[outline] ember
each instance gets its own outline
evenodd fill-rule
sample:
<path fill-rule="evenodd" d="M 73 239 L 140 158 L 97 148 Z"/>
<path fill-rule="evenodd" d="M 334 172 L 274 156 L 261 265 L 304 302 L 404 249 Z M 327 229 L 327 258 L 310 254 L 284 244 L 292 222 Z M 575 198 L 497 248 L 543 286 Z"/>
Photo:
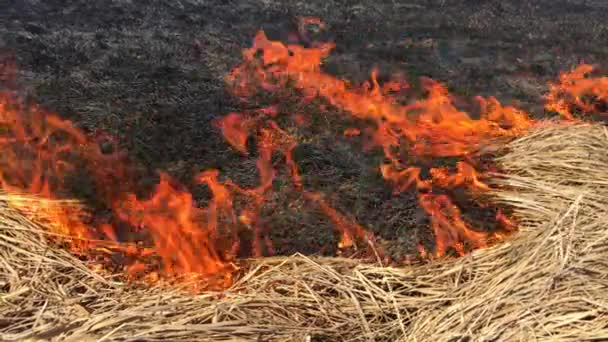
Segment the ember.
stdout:
<path fill-rule="evenodd" d="M 230 283 L 235 263 L 243 248 L 239 233 L 243 229 L 252 231 L 253 239 L 250 254 L 258 257 L 274 253 L 269 226 L 262 214 L 262 207 L 275 192 L 295 190 L 324 213 L 333 224 L 340 239 L 337 249 L 372 247 L 374 253 L 382 255 L 371 233 L 347 214 L 331 207 L 324 194 L 305 188 L 293 153 L 299 140 L 280 127 L 277 119 L 281 114 L 275 105 L 244 113 L 230 113 L 216 123 L 226 141 L 237 151 L 245 155 L 256 154 L 259 184 L 249 189 L 222 178 L 218 170 L 206 170 L 194 176 L 195 184 L 206 184 L 213 196 L 204 207 L 199 207 L 188 190 L 163 172 L 153 194 L 147 198 L 137 197 L 134 187 L 134 176 L 125 153 L 108 134 L 87 135 L 70 122 L 45 112 L 36 106 L 27 106 L 9 94 L 0 96 L 0 185 L 6 191 L 34 195 L 54 200 L 74 197 L 70 179 L 84 173 L 93 180 L 98 201 L 113 213 L 111 218 L 90 218 L 81 207 L 65 205 L 53 208 L 52 233 L 62 243 L 68 243 L 73 253 L 114 264 L 113 254 L 125 255 L 123 267 L 132 278 L 151 273 L 146 279 L 158 279 L 157 274 L 176 277 L 195 274 L 207 279 L 210 286 L 223 287 Z M 336 111 L 367 124 L 366 129 L 348 128 L 340 133 L 354 140 L 361 139 L 384 152 L 385 163 L 375 166 L 383 178 L 392 185 L 395 194 L 416 190 L 420 207 L 427 213 L 436 241 L 436 249 L 432 254 L 420 247 L 421 257 L 444 257 L 451 249 L 462 255 L 472 248 L 483 248 L 502 238 L 515 229 L 516 223 L 499 209 L 495 211 L 497 230 L 489 231 L 475 227 L 462 217 L 463 208 L 458 206 L 450 194 L 461 189 L 474 201 L 492 188 L 485 182 L 493 165 L 481 157 L 496 140 L 516 138 L 536 124 L 527 113 L 513 107 L 501 105 L 495 98 L 477 98 L 482 117 L 475 119 L 455 107 L 445 85 L 428 79 L 421 82 L 428 96 L 403 105 L 399 101 L 410 85 L 399 79 L 380 84 L 374 70 L 370 82 L 357 86 L 321 71 L 322 62 L 331 52 L 333 43 L 311 43 L 311 48 L 269 40 L 263 32 L 258 32 L 251 48 L 243 50 L 244 61 L 226 79 L 234 95 L 247 101 L 261 91 L 281 94 L 280 90 L 293 89 L 301 92 L 303 102 L 323 97 Z M 608 78 L 585 78 L 592 70 L 592 66 L 582 65 L 571 72 L 561 75 L 559 82 L 550 86 L 545 108 L 573 121 L 576 111 L 588 112 L 596 109 L 596 103 L 607 100 Z M 417 162 L 447 157 L 458 159 L 454 168 L 432 166 L 426 170 Z M 286 172 L 292 181 L 289 187 L 273 184 L 278 172 Z M 293 113 L 293 119 L 304 127 L 308 119 L 301 113 Z M 307 17 L 306 23 L 323 26 L 321 21 Z M 37 211 L 50 208 L 30 208 L 27 212 L 35 218 Z M 249 141 L 256 141 L 256 152 L 250 150 Z"/>

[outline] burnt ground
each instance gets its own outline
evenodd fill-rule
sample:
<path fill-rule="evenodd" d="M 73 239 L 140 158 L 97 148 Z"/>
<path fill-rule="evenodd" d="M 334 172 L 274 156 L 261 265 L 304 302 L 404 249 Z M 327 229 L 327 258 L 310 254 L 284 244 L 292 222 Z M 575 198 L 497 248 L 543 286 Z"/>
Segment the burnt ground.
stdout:
<path fill-rule="evenodd" d="M 608 52 L 607 2 L 600 0 L 456 0 L 360 1 L 334 0 L 286 1 L 244 0 L 102 1 L 11 0 L 0 2 L 0 45 L 5 58 L 16 57 L 19 86 L 43 106 L 72 120 L 88 132 L 103 129 L 118 137 L 138 165 L 147 170 L 165 170 L 188 185 L 194 171 L 219 168 L 223 175 L 241 184 L 255 184 L 254 159 L 241 156 L 229 148 L 212 124 L 213 119 L 244 108 L 226 90 L 223 78 L 241 60 L 241 50 L 249 46 L 256 31 L 263 28 L 271 38 L 286 38 L 287 33 L 294 31 L 298 16 L 320 17 L 328 25 L 323 38 L 334 40 L 337 46 L 325 66 L 329 72 L 356 81 L 366 79 L 373 66 L 380 67 L 381 77 L 400 71 L 413 80 L 421 76 L 428 76 L 447 83 L 453 92 L 464 96 L 491 95 L 506 103 L 515 103 L 537 115 L 543 114 L 541 97 L 547 81 L 581 61 L 606 64 Z M 336 119 L 327 114 L 318 114 L 314 129 L 297 133 L 303 144 L 295 153 L 311 190 L 324 191 L 334 206 L 355 218 L 393 246 L 396 254 L 413 252 L 417 241 L 429 241 L 429 230 L 412 194 L 393 196 L 375 168 L 377 155 L 362 153 L 359 146 L 339 136 Z M 305 203 L 296 196 L 283 196 L 267 211 L 268 219 L 274 227 L 273 238 L 278 252 L 331 253 L 333 249 L 323 250 L 322 246 L 335 245 L 336 238 L 327 219 L 316 209 L 301 210 Z M 193 189 L 198 199 L 205 203 L 205 189 Z"/>

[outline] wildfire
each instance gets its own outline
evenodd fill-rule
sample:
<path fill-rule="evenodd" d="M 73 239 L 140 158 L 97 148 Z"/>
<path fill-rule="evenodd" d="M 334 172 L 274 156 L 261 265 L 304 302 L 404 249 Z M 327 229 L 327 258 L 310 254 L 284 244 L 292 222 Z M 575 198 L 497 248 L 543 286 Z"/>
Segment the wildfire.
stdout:
<path fill-rule="evenodd" d="M 550 84 L 550 90 L 546 97 L 546 109 L 558 113 L 568 120 L 574 120 L 576 112 L 583 113 L 599 113 L 606 115 L 606 106 L 608 99 L 608 77 L 589 77 L 594 70 L 593 66 L 585 64 L 581 64 L 570 72 L 560 75 L 559 82 Z"/>
<path fill-rule="evenodd" d="M 340 236 L 339 249 L 370 245 L 381 256 L 373 235 L 348 215 L 333 208 L 321 193 L 305 188 L 293 152 L 299 141 L 277 124 L 278 106 L 270 106 L 247 113 L 230 113 L 217 122 L 217 126 L 230 146 L 244 155 L 256 154 L 259 181 L 256 187 L 244 188 L 229 180 L 222 180 L 218 170 L 205 170 L 194 176 L 195 184 L 206 184 L 212 195 L 205 208 L 199 207 L 188 190 L 163 172 L 153 194 L 143 199 L 135 195 L 134 176 L 126 154 L 110 136 L 104 133 L 86 134 L 70 122 L 6 94 L 0 95 L 0 185 L 3 190 L 55 200 L 73 197 L 80 176 L 86 175 L 96 189 L 94 203 L 112 212 L 107 218 L 91 216 L 86 208 L 70 205 L 40 205 L 36 207 L 15 197 L 15 205 L 33 217 L 44 217 L 58 242 L 67 243 L 72 252 L 114 265 L 116 253 L 123 256 L 121 265 L 129 276 L 158 280 L 160 275 L 179 277 L 191 274 L 202 276 L 210 286 L 224 287 L 229 284 L 241 249 L 240 231 L 252 231 L 252 255 L 261 256 L 275 253 L 269 232 L 272 228 L 262 215 L 263 206 L 278 192 L 290 190 L 275 185 L 276 176 L 283 171 L 291 180 L 290 187 L 325 214 Z M 227 77 L 227 83 L 235 95 L 246 101 L 260 92 L 274 92 L 278 98 L 284 89 L 298 90 L 304 102 L 321 97 L 335 107 L 335 112 L 357 119 L 367 128 L 349 128 L 341 132 L 352 139 L 364 139 L 368 146 L 384 151 L 385 163 L 376 166 L 380 175 L 393 186 L 394 192 L 417 191 L 419 204 L 427 213 L 437 242 L 434 254 L 420 249 L 421 256 L 443 257 L 451 249 L 462 255 L 472 248 L 483 248 L 515 229 L 515 224 L 504 212 L 496 211 L 497 230 L 490 232 L 474 227 L 462 217 L 462 209 L 450 198 L 453 191 L 463 188 L 474 200 L 492 189 L 485 181 L 492 164 L 480 157 L 487 146 L 497 140 L 517 137 L 536 123 L 528 114 L 511 106 L 503 106 L 494 98 L 476 98 L 480 111 L 480 119 L 474 119 L 454 105 L 445 85 L 425 78 L 422 83 L 427 96 L 400 105 L 401 92 L 411 86 L 399 78 L 380 85 L 374 70 L 368 83 L 355 85 L 323 72 L 322 63 L 335 45 L 328 43 L 314 43 L 309 47 L 269 40 L 263 32 L 258 32 L 251 48 L 243 50 L 244 61 Z M 598 111 L 597 103 L 608 98 L 608 78 L 586 77 L 593 67 L 581 65 L 552 84 L 546 99 L 546 109 L 572 120 L 575 112 Z M 450 157 L 458 160 L 454 167 L 432 167 L 424 171 L 419 161 Z M 293 113 L 294 122 L 304 126 L 309 123 L 301 113 Z M 251 136 L 256 142 L 256 151 L 251 151 L 248 142 Z M 305 23 L 323 25 L 318 19 L 306 18 Z M 300 35 L 308 39 L 300 26 Z"/>
<path fill-rule="evenodd" d="M 322 97 L 348 115 L 374 124 L 369 133 L 372 142 L 384 150 L 387 163 L 378 167 L 385 179 L 394 184 L 396 193 L 413 188 L 418 190 L 420 205 L 428 212 L 437 240 L 436 256 L 442 256 L 452 247 L 461 254 L 465 254 L 464 243 L 476 247 L 484 247 L 489 240 L 496 237 L 473 229 L 461 218 L 460 211 L 442 191 L 463 187 L 474 194 L 490 189 L 482 180 L 484 176 L 476 171 L 468 158 L 482 146 L 499 137 L 516 137 L 534 124 L 527 114 L 512 107 L 504 107 L 494 98 L 487 99 L 477 98 L 483 113 L 480 119 L 475 120 L 454 106 L 445 86 L 431 80 L 425 80 L 424 85 L 429 97 L 405 106 L 398 105 L 397 97 L 390 93 L 410 86 L 405 83 L 391 82 L 381 88 L 373 71 L 371 83 L 358 88 L 321 71 L 322 60 L 330 54 L 333 44 L 322 44 L 312 48 L 290 45 L 268 40 L 263 32 L 259 32 L 254 41 L 252 48 L 244 51 L 244 64 L 236 69 L 229 77 L 229 81 L 235 88 L 235 94 L 242 96 L 252 96 L 260 89 L 271 91 L 289 86 L 297 88 L 309 97 Z M 457 164 L 456 172 L 452 173 L 446 168 L 431 168 L 429 179 L 422 179 L 420 167 L 404 164 L 403 150 L 405 146 L 409 155 L 423 158 L 456 157 L 464 159 Z M 350 130 L 344 134 L 359 135 Z M 240 145 L 232 143 L 236 149 L 241 149 Z M 367 234 L 357 234 L 362 237 Z"/>

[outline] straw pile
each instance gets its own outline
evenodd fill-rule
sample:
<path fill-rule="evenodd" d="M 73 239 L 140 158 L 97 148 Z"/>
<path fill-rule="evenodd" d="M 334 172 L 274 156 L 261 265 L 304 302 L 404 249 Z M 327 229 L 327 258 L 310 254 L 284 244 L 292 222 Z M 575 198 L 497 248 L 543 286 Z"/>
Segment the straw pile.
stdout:
<path fill-rule="evenodd" d="M 360 264 L 356 261 L 341 259 L 315 259 L 299 256 L 254 261 L 250 272 L 225 294 L 209 293 L 196 296 L 165 288 L 144 288 L 118 282 L 108 275 L 93 272 L 67 252 L 47 245 L 42 226 L 26 219 L 4 202 L 0 215 L 0 340 L 116 341 L 181 340 L 227 341 L 240 340 L 319 341 L 400 340 L 424 341 L 563 340 L 608 339 L 608 132 L 604 126 L 586 124 L 563 126 L 548 124 L 507 145 L 507 155 L 499 159 L 506 175 L 496 175 L 495 182 L 505 189 L 493 195 L 495 200 L 513 206 L 524 227 L 506 242 L 491 248 L 477 251 L 466 257 L 399 269 Z"/>

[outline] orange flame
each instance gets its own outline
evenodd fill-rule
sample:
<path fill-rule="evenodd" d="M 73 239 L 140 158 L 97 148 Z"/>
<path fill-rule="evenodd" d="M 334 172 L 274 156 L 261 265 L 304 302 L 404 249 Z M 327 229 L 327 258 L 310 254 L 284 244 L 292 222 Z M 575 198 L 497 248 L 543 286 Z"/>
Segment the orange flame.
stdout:
<path fill-rule="evenodd" d="M 64 184 L 64 175 L 77 167 L 68 160 L 75 153 L 81 152 L 89 153 L 88 158 L 101 152 L 94 149 L 87 149 L 85 137 L 68 121 L 64 121 L 53 115 L 43 115 L 37 107 L 22 108 L 14 103 L 7 94 L 1 94 L 0 102 L 0 184 L 3 189 L 10 191 L 31 194 L 52 199 L 56 197 L 53 189 L 62 188 Z M 77 238 L 79 245 L 84 239 L 92 238 L 92 234 L 84 223 L 77 219 L 78 215 L 66 208 L 58 213 L 54 219 L 54 226 L 58 228 L 56 233 Z"/>
<path fill-rule="evenodd" d="M 298 140 L 281 128 L 275 119 L 280 114 L 277 106 L 264 107 L 250 114 L 230 113 L 217 122 L 217 126 L 230 146 L 244 155 L 256 154 L 259 185 L 246 189 L 229 180 L 222 180 L 218 170 L 205 170 L 194 177 L 195 184 L 205 184 L 213 195 L 205 207 L 198 206 L 190 192 L 165 173 L 161 173 L 159 182 L 148 199 L 134 195 L 133 178 L 125 153 L 108 134 L 87 135 L 72 123 L 33 106 L 25 106 L 5 93 L 0 97 L 0 188 L 57 200 L 73 195 L 73 176 L 83 173 L 92 178 L 98 202 L 113 212 L 113 219 L 87 217 L 81 208 L 61 204 L 46 215 L 51 233 L 62 236 L 74 252 L 84 255 L 94 252 L 110 260 L 110 253 L 120 253 L 125 256 L 124 267 L 128 275 L 155 283 L 161 275 L 178 276 L 196 274 L 207 280 L 209 286 L 227 286 L 232 279 L 233 263 L 242 251 L 241 234 L 251 232 L 253 237 L 252 254 L 256 257 L 275 253 L 269 233 L 271 228 L 262 215 L 263 209 L 275 193 L 294 189 L 323 212 L 333 224 L 340 237 L 338 248 L 357 247 L 359 242 L 373 243 L 374 236 L 348 215 L 333 208 L 323 194 L 306 189 L 293 154 Z M 262 31 L 258 33 L 251 48 L 243 50 L 244 62 L 229 75 L 227 80 L 234 94 L 246 100 L 260 91 L 272 92 L 293 87 L 302 93 L 305 101 L 321 97 L 345 114 L 361 121 L 365 128 L 347 128 L 343 134 L 354 139 L 361 135 L 384 152 L 386 162 L 378 166 L 379 174 L 394 187 L 395 194 L 413 189 L 417 191 L 419 204 L 428 214 L 436 242 L 435 252 L 431 256 L 421 244 L 417 247 L 423 257 L 442 257 L 452 249 L 461 255 L 471 248 L 481 248 L 515 230 L 517 224 L 503 212 L 497 210 L 495 218 L 502 231 L 485 232 L 475 228 L 463 218 L 461 210 L 450 196 L 455 190 L 462 189 L 475 197 L 492 189 L 485 181 L 489 165 L 477 157 L 496 139 L 517 137 L 536 124 L 526 113 L 513 107 L 501 105 L 495 98 L 476 98 L 481 113 L 477 120 L 456 107 L 445 85 L 425 78 L 421 84 L 428 96 L 401 106 L 397 95 L 411 86 L 397 76 L 381 85 L 374 69 L 371 74 L 371 81 L 358 86 L 325 73 L 320 68 L 335 45 L 310 42 L 305 30 L 307 24 L 325 27 L 317 18 L 302 18 L 299 25 L 300 36 L 311 48 L 269 40 Z M 546 108 L 568 119 L 574 119 L 574 110 L 588 112 L 598 110 L 595 102 L 608 100 L 608 77 L 586 78 L 593 69 L 585 64 L 568 73 L 562 74 L 558 82 L 550 85 Z M 457 158 L 454 167 L 424 167 L 418 162 L 445 157 Z M 281 170 L 291 178 L 291 184 L 279 189 L 275 181 Z M 293 117 L 298 126 L 309 124 L 302 114 L 296 113 Z M 48 209 L 41 205 L 27 210 L 31 216 Z M 102 142 L 112 144 L 111 152 L 101 148 Z M 256 151 L 249 150 L 249 138 L 256 143 Z"/>
<path fill-rule="evenodd" d="M 575 111 L 586 113 L 602 112 L 598 107 L 598 103 L 603 103 L 604 105 L 608 103 L 608 77 L 589 77 L 594 70 L 593 66 L 585 64 L 581 64 L 569 72 L 561 74 L 558 82 L 550 83 L 549 87 L 550 91 L 545 98 L 546 102 L 545 107 L 548 111 L 556 112 L 566 119 L 571 120 L 575 120 Z M 606 108 L 602 113 L 606 115 Z"/>
<path fill-rule="evenodd" d="M 137 227 L 144 228 L 151 233 L 157 253 L 162 257 L 165 270 L 168 274 L 196 273 L 202 275 L 211 275 L 216 274 L 225 268 L 212 242 L 212 236 L 216 231 L 216 220 L 211 219 L 206 226 L 202 226 L 197 218 L 198 210 L 193 204 L 192 196 L 189 192 L 177 191 L 170 183 L 170 179 L 166 174 L 162 174 L 160 182 L 157 186 L 154 194 L 149 200 L 139 201 L 135 195 L 129 195 L 125 201 L 119 202 L 116 211 L 119 217 Z M 208 181 L 213 185 L 217 185 L 218 189 L 214 189 L 215 201 L 221 205 L 229 205 L 230 201 L 223 188 L 211 177 Z"/>
<path fill-rule="evenodd" d="M 89 137 L 71 123 L 52 114 L 46 113 L 36 106 L 22 106 L 20 101 L 3 94 L 0 98 L 0 184 L 2 189 L 18 193 L 24 193 L 50 199 L 59 199 L 70 195 L 70 177 L 79 173 L 88 173 L 93 178 L 99 200 L 115 210 L 116 216 L 138 228 L 146 230 L 153 240 L 154 249 L 136 247 L 132 244 L 120 242 L 115 227 L 108 222 L 92 225 L 80 208 L 69 206 L 31 207 L 33 202 L 13 203 L 18 206 L 28 206 L 27 213 L 37 218 L 42 211 L 53 234 L 62 236 L 62 241 L 67 241 L 74 252 L 85 255 L 92 251 L 109 252 L 117 251 L 135 259 L 130 265 L 124 265 L 131 274 L 141 273 L 145 268 L 138 259 L 156 255 L 162 259 L 166 274 L 180 274 L 194 273 L 206 276 L 213 275 L 229 270 L 216 249 L 213 239 L 215 231 L 213 227 L 203 226 L 199 217 L 201 211 L 194 207 L 191 194 L 173 187 L 167 175 L 163 174 L 155 192 L 150 199 L 141 201 L 126 192 L 130 183 L 123 152 L 115 148 L 112 153 L 104 153 L 95 138 L 107 139 L 102 133 L 96 137 Z M 221 192 L 216 191 L 216 202 L 222 202 Z"/>
<path fill-rule="evenodd" d="M 260 116 L 247 118 L 237 114 L 228 114 L 220 123 L 220 127 L 239 127 L 239 129 L 223 129 L 226 140 L 237 150 L 243 153 L 247 153 L 246 142 L 251 130 L 242 128 L 258 122 L 258 149 L 259 157 L 257 163 L 261 178 L 260 187 L 252 190 L 244 190 L 232 185 L 236 189 L 241 193 L 248 194 L 251 198 L 250 202 L 255 204 L 254 209 L 245 210 L 245 216 L 240 216 L 249 224 L 258 218 L 257 213 L 265 200 L 263 193 L 268 192 L 272 186 L 272 182 L 276 173 L 271 164 L 271 156 L 275 151 L 281 153 L 285 159 L 285 164 L 289 172 L 294 188 L 302 193 L 304 197 L 318 205 L 321 210 L 333 222 L 341 237 L 338 247 L 343 248 L 354 246 L 356 241 L 366 240 L 370 236 L 362 226 L 340 213 L 326 202 L 319 193 L 311 192 L 304 189 L 298 169 L 293 156 L 293 150 L 296 146 L 296 140 L 279 127 L 274 120 L 264 120 L 262 116 L 270 115 L 275 116 L 277 111 L 273 108 L 270 112 L 267 108 L 259 111 Z M 254 255 L 262 255 L 257 251 L 261 250 L 259 239 L 264 235 L 266 247 L 271 250 L 271 243 L 258 227 L 254 244 Z"/>
<path fill-rule="evenodd" d="M 458 110 L 453 104 L 445 86 L 428 79 L 422 83 L 429 96 L 405 106 L 400 105 L 391 92 L 408 87 L 406 83 L 390 83 L 382 88 L 379 84 L 374 70 L 371 84 L 358 88 L 321 71 L 322 61 L 333 48 L 333 44 L 322 44 L 309 48 L 268 40 L 262 31 L 254 38 L 253 47 L 244 51 L 245 62 L 229 75 L 228 80 L 235 88 L 235 94 L 242 96 L 251 96 L 259 89 L 271 90 L 290 85 L 301 90 L 309 97 L 319 96 L 326 99 L 336 107 L 357 118 L 375 122 L 375 128 L 372 132 L 372 141 L 383 149 L 386 157 L 390 162 L 379 167 L 383 177 L 396 185 L 395 192 L 402 192 L 413 186 L 421 192 L 419 197 L 420 203 L 430 216 L 436 237 L 437 254 L 442 255 L 451 247 L 464 254 L 463 243 L 482 248 L 491 235 L 474 230 L 461 217 L 459 209 L 453 204 L 447 195 L 437 195 L 426 192 L 463 187 L 472 192 L 488 191 L 489 187 L 480 180 L 485 177 L 464 161 L 458 162 L 456 172 L 451 175 L 447 168 L 431 168 L 430 179 L 422 179 L 420 167 L 404 165 L 399 149 L 407 145 L 410 156 L 429 157 L 466 157 L 477 151 L 484 145 L 499 137 L 516 137 L 534 124 L 527 114 L 512 107 L 504 107 L 494 98 L 478 98 L 482 113 L 480 119 L 474 120 L 466 113 Z M 351 136 L 358 134 L 358 130 L 350 130 L 344 133 Z"/>

